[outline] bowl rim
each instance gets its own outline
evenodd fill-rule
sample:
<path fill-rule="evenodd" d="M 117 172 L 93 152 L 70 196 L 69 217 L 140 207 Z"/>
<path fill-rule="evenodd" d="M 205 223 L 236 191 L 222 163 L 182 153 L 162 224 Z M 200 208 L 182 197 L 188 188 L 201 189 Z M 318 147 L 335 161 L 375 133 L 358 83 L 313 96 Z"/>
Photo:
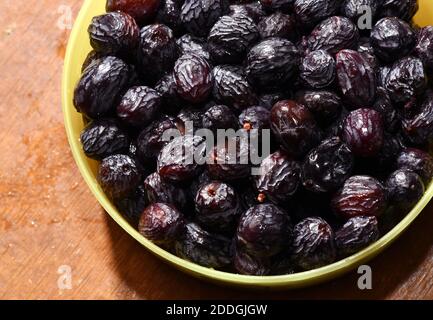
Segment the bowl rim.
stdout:
<path fill-rule="evenodd" d="M 72 121 L 72 115 L 77 113 L 72 102 L 72 93 L 75 86 L 71 75 L 75 49 L 81 41 L 84 23 L 89 19 L 90 11 L 98 9 L 102 4 L 97 1 L 85 0 L 77 17 L 70 35 L 65 56 L 61 87 L 62 99 L 62 108 L 64 116 L 65 128 L 72 153 L 80 172 L 91 191 L 105 211 L 131 236 L 151 252 L 160 258 L 179 269 L 196 277 L 218 283 L 233 286 L 263 288 L 279 288 L 290 289 L 308 286 L 332 279 L 353 269 L 371 259 L 381 252 L 400 236 L 418 216 L 433 197 L 433 184 L 430 184 L 422 198 L 400 223 L 374 243 L 356 254 L 320 268 L 295 274 L 271 276 L 250 276 L 224 272 L 201 266 L 178 257 L 160 248 L 145 238 L 132 226 L 125 220 L 105 195 L 96 181 L 81 147 L 79 139 L 74 138 L 78 135 Z"/>

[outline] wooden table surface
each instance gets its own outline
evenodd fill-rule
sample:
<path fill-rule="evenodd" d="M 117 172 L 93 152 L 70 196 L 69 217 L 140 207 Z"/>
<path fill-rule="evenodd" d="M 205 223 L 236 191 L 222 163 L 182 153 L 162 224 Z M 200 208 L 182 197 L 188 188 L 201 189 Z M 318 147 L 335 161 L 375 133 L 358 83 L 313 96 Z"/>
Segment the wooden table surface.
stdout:
<path fill-rule="evenodd" d="M 308 289 L 270 293 L 223 288 L 196 280 L 171 268 L 150 254 L 111 220 L 92 195 L 83 181 L 71 155 L 64 130 L 60 100 L 60 82 L 65 48 L 70 30 L 61 27 L 67 20 L 67 8 L 71 9 L 74 18 L 81 5 L 81 0 L 2 0 L 0 6 L 0 272 L 0 299 L 135 299 L 260 298 L 293 299 L 310 298 L 433 299 L 433 205 L 429 206 L 404 235 L 389 249 L 370 263 L 373 273 L 373 290 L 362 291 L 357 288 L 358 275 L 354 272 L 332 282 Z M 58 287 L 61 267 L 68 266 L 72 269 L 71 289 Z"/>

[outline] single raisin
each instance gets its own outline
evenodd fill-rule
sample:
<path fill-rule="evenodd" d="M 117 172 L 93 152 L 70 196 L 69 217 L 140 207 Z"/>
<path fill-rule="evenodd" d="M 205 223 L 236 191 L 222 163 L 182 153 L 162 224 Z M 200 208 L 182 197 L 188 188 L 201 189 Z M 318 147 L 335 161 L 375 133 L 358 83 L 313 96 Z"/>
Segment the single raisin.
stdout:
<path fill-rule="evenodd" d="M 221 268 L 230 265 L 233 260 L 233 255 L 231 247 L 231 240 L 223 236 L 207 232 L 195 223 L 187 223 L 185 232 L 182 238 L 176 241 L 175 248 L 176 254 L 184 259 L 191 261 L 203 266 L 211 268 Z"/>
<path fill-rule="evenodd" d="M 101 186 L 105 193 L 112 199 L 117 199 L 125 197 L 138 187 L 141 180 L 141 176 L 135 161 L 126 155 L 116 154 L 118 155 L 112 155 L 102 160 L 99 169 L 98 179 Z"/>
<path fill-rule="evenodd" d="M 349 219 L 335 234 L 335 242 L 338 253 L 342 258 L 356 253 L 378 240 L 380 235 L 379 231 L 377 218 L 369 216 L 358 216 Z"/>
<path fill-rule="evenodd" d="M 129 84 L 131 73 L 130 67 L 120 59 L 112 56 L 107 56 L 96 61 L 87 67 L 81 77 L 74 91 L 74 105 L 77 110 L 90 118 L 99 118 L 113 111 L 118 103 L 120 96 Z"/>
<path fill-rule="evenodd" d="M 192 103 L 199 103 L 205 101 L 211 92 L 213 85 L 213 77 L 209 63 L 201 56 L 189 53 L 180 57 L 177 61 L 174 68 L 174 77 L 176 84 L 177 91 L 180 97 Z"/>
<path fill-rule="evenodd" d="M 357 216 L 375 216 L 377 217 L 383 214 L 387 206 L 387 199 L 386 190 L 379 181 L 372 177 L 366 176 L 353 176 L 347 180 L 341 190 L 334 195 L 331 203 L 334 211 L 338 216 L 344 219 L 348 219 Z"/>
<path fill-rule="evenodd" d="M 178 210 L 173 207 L 163 203 L 152 203 L 143 212 L 139 220 L 138 231 L 142 235 L 156 244 L 168 247 L 181 235 L 185 226 L 185 221 L 182 214 Z"/>
<path fill-rule="evenodd" d="M 351 112 L 345 120 L 342 135 L 343 139 L 355 155 L 363 157 L 371 157 L 376 155 L 382 149 L 384 138 L 384 133 L 382 117 L 378 112 L 372 109 L 363 108 Z"/>
<path fill-rule="evenodd" d="M 241 62 L 245 56 L 250 46 L 256 42 L 259 37 L 259 32 L 256 25 L 252 19 L 245 15 L 240 14 L 238 15 L 232 15 L 222 16 L 215 24 L 210 31 L 208 38 L 209 50 L 214 61 L 218 64 L 225 64 Z"/>
<path fill-rule="evenodd" d="M 415 33 L 407 22 L 394 17 L 387 17 L 378 21 L 371 32 L 370 42 L 374 49 L 375 54 L 381 59 L 386 62 L 392 62 L 409 54 L 413 49 L 415 45 L 416 39 Z"/>
<path fill-rule="evenodd" d="M 333 82 L 335 78 L 336 72 L 336 66 L 334 58 L 325 51 L 323 50 L 318 50 L 307 54 L 303 59 L 300 68 L 300 76 L 308 86 L 313 87 L 311 88 L 319 89 L 330 86 Z"/>
<path fill-rule="evenodd" d="M 185 34 L 177 40 L 177 42 L 181 55 L 187 54 L 188 53 L 192 53 L 198 55 L 202 57 L 206 60 L 210 62 L 211 60 L 211 56 L 209 52 L 208 45 L 205 41 L 204 39 L 193 36 L 189 34 Z"/>
<path fill-rule="evenodd" d="M 317 126 L 313 116 L 306 107 L 292 100 L 285 100 L 277 103 L 271 110 L 271 128 L 274 134 L 283 147 L 290 155 L 301 156 L 308 152 L 319 140 L 319 134 Z"/>
<path fill-rule="evenodd" d="M 256 87 L 261 89 L 266 88 L 272 88 L 284 86 L 284 85 L 289 79 L 293 77 L 298 67 L 300 57 L 300 53 L 294 44 L 288 40 L 279 38 L 272 38 L 261 41 L 251 49 L 247 56 L 246 67 L 246 73 L 248 78 Z"/>
<path fill-rule="evenodd" d="M 415 172 L 420 175 L 426 185 L 430 184 L 433 177 L 433 157 L 426 152 L 419 149 L 413 148 L 406 148 L 398 155 L 396 163 L 396 167 L 399 169 L 409 169 Z"/>
<path fill-rule="evenodd" d="M 142 28 L 140 34 L 140 42 L 138 52 L 138 56 L 140 71 L 147 80 L 153 83 L 157 82 L 165 73 L 173 67 L 175 62 L 178 57 L 178 49 L 173 32 L 170 28 L 162 24 L 151 24 L 153 25 L 148 25 Z"/>
<path fill-rule="evenodd" d="M 139 39 L 139 29 L 134 19 L 128 14 L 121 12 L 111 12 L 93 18 L 91 23 L 88 28 L 88 31 L 91 45 L 95 51 L 105 54 L 115 54 L 126 55 L 137 47 Z"/>
<path fill-rule="evenodd" d="M 359 34 L 358 29 L 354 23 L 347 18 L 344 17 L 334 16 L 323 21 L 315 27 L 309 36 L 305 40 L 305 44 L 308 50 L 312 51 L 319 50 L 325 50 L 334 55 L 343 49 L 353 49 L 355 48 L 359 38 Z"/>
<path fill-rule="evenodd" d="M 350 177 L 354 166 L 354 158 L 351 151 L 345 143 L 343 143 L 339 137 L 332 137 L 332 138 L 325 140 L 317 147 L 310 152 L 304 161 L 302 168 L 302 179 L 304 187 L 309 190 L 315 192 L 328 192 L 333 191 L 342 186 L 346 180 Z"/>
<path fill-rule="evenodd" d="M 128 90 L 121 100 L 119 105 L 117 107 L 117 116 L 128 125 L 140 127 L 148 125 L 157 115 L 161 104 L 161 97 L 157 91 L 145 86 L 137 86 Z"/>
<path fill-rule="evenodd" d="M 275 203 L 286 203 L 296 192 L 300 183 L 300 165 L 295 161 L 291 159 L 282 151 L 278 151 L 264 158 L 260 166 L 260 174 L 255 176 L 255 186 L 258 193 L 258 201 L 262 202 L 265 200 L 269 200 Z"/>
<path fill-rule="evenodd" d="M 217 181 L 213 181 L 202 186 L 198 191 L 195 197 L 195 202 L 196 220 L 205 228 L 220 233 L 233 232 L 235 227 L 240 215 L 240 207 L 238 195 L 232 187 L 225 183 Z"/>
<path fill-rule="evenodd" d="M 129 146 L 129 138 L 127 133 L 115 120 L 107 120 L 96 120 L 91 122 L 82 132 L 80 136 L 80 140 L 83 146 L 83 150 L 87 157 L 98 160 L 100 160 L 114 154 L 123 152 L 127 150 Z"/>
<path fill-rule="evenodd" d="M 292 230 L 290 219 L 288 214 L 278 207 L 272 204 L 260 204 L 252 207 L 241 216 L 236 236 L 237 247 L 254 257 L 270 257 L 278 254 L 289 246 Z"/>
<path fill-rule="evenodd" d="M 376 94 L 376 80 L 373 67 L 365 57 L 359 52 L 351 50 L 342 50 L 337 54 L 336 59 L 337 76 L 341 91 L 346 102 L 356 108 L 370 106 L 374 101 Z"/>
<path fill-rule="evenodd" d="M 411 210 L 421 198 L 423 196 L 425 189 L 424 184 L 420 176 L 411 170 L 407 169 L 399 169 L 390 175 L 386 182 L 386 187 L 388 192 L 389 198 L 393 206 L 403 210 Z"/>
<path fill-rule="evenodd" d="M 229 10 L 229 15 L 243 14 L 248 16 L 254 20 L 254 22 L 258 23 L 266 14 L 262 5 L 259 1 L 252 1 L 254 2 L 246 3 L 234 4 L 230 5 Z"/>
<path fill-rule="evenodd" d="M 213 95 L 217 101 L 231 107 L 242 110 L 257 103 L 257 98 L 249 82 L 248 82 L 243 69 L 239 67 L 226 65 L 222 65 L 214 68 L 213 70 L 214 80 Z"/>
<path fill-rule="evenodd" d="M 336 258 L 336 253 L 334 233 L 330 225 L 323 219 L 319 217 L 310 217 L 299 222 L 294 228 L 293 233 L 292 258 L 295 264 L 300 268 L 304 270 L 309 270 L 322 267 L 333 262 Z"/>

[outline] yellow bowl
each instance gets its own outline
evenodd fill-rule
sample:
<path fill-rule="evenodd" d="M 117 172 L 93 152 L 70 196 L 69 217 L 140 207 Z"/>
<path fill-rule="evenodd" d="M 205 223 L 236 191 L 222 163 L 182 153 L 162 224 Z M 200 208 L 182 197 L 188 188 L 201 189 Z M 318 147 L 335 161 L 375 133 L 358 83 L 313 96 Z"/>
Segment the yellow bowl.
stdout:
<path fill-rule="evenodd" d="M 79 140 L 79 135 L 84 126 L 82 117 L 75 109 L 72 102 L 74 88 L 80 77 L 81 66 L 87 54 L 91 50 L 87 32 L 87 28 L 92 17 L 105 12 L 105 1 L 86 0 L 83 5 L 76 21 L 69 40 L 65 60 L 62 83 L 62 103 L 66 130 L 73 155 L 81 173 L 89 187 L 102 206 L 121 227 L 145 247 L 159 257 L 183 271 L 196 277 L 222 284 L 243 287 L 268 288 L 272 289 L 283 288 L 295 288 L 307 286 L 332 279 L 364 263 L 378 254 L 398 238 L 421 212 L 433 196 L 433 185 L 430 185 L 426 193 L 413 210 L 393 229 L 385 235 L 381 239 L 364 250 L 352 256 L 327 266 L 314 270 L 291 275 L 275 276 L 246 276 L 218 271 L 200 266 L 182 259 L 160 248 L 139 234 L 121 215 L 106 196 L 96 180 L 97 163 L 87 158 L 83 152 Z M 416 18 L 416 22 L 421 26 L 433 23 L 433 1 L 427 0 L 420 0 L 420 11 Z"/>

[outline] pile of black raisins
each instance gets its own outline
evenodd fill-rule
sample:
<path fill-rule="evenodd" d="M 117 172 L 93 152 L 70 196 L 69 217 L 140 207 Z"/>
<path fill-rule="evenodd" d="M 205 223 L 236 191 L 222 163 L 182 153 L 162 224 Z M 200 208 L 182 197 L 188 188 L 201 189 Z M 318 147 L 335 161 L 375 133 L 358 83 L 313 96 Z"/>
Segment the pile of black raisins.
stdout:
<path fill-rule="evenodd" d="M 433 27 L 420 28 L 411 21 L 418 8 L 416 0 L 264 0 L 258 1 L 198 0 L 107 0 L 107 13 L 93 19 L 88 29 L 93 50 L 85 61 L 81 78 L 75 89 L 74 105 L 89 123 L 80 136 L 87 157 L 100 161 L 99 182 L 105 192 L 146 238 L 183 258 L 211 268 L 251 275 L 285 274 L 318 268 L 360 251 L 396 225 L 421 198 L 433 175 L 433 159 L 428 152 L 433 136 L 433 89 L 429 77 L 433 76 Z M 236 139 L 236 157 L 227 152 L 227 145 L 218 145 L 206 151 L 203 137 L 189 133 L 187 126 L 191 121 L 196 129 L 205 128 L 217 133 L 217 129 L 271 130 L 271 154 L 262 161 L 260 175 L 252 175 L 251 164 L 237 161 L 251 151 Z M 201 156 L 219 160 L 209 164 L 185 161 L 185 153 L 179 153 L 179 146 Z M 358 24 L 364 5 L 370 6 L 373 24 L 371 31 Z M 170 141 L 162 138 L 167 130 L 177 130 L 183 134 Z"/>

